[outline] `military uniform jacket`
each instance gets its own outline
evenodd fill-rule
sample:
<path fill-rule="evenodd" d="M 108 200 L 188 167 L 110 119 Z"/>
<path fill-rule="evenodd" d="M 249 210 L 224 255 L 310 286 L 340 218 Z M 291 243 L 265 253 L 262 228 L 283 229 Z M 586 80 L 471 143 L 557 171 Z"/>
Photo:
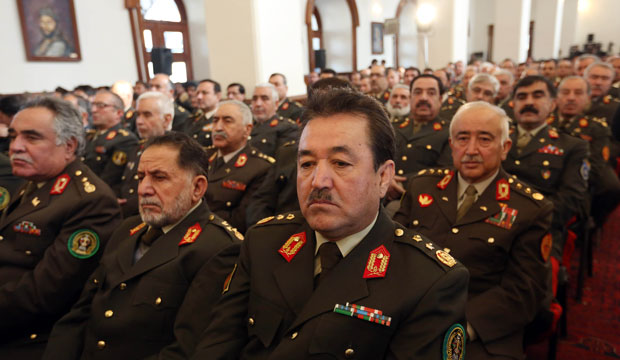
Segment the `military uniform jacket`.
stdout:
<path fill-rule="evenodd" d="M 213 148 L 207 151 L 209 158 L 208 180 L 209 184 L 205 196 L 212 211 L 243 233 L 247 230 L 246 210 L 253 194 L 261 185 L 270 166 L 276 160 L 267 156 L 247 144 L 242 150 L 226 163 L 217 167 L 217 149 Z"/>
<path fill-rule="evenodd" d="M 141 139 L 138 144 L 128 155 L 128 159 L 121 177 L 122 182 L 117 197 L 128 200 L 126 203 L 121 205 L 121 208 L 124 219 L 139 214 L 138 205 L 138 181 L 137 170 L 140 157 L 143 151 L 144 145 L 146 143 L 146 139 Z"/>
<path fill-rule="evenodd" d="M 87 143 L 83 161 L 87 165 L 105 182 L 117 193 L 122 182 L 121 178 L 127 159 L 127 154 L 137 145 L 138 141 L 137 137 L 132 133 L 127 130 L 121 128 L 121 123 L 115 126 L 106 130 L 100 134 L 94 134 Z"/>
<path fill-rule="evenodd" d="M 291 119 L 295 122 L 299 122 L 303 109 L 303 105 L 295 101 L 291 101 L 287 96 L 279 106 L 277 110 L 277 115 L 282 116 L 280 117 Z"/>
<path fill-rule="evenodd" d="M 215 269 L 218 275 L 209 291 L 220 295 L 226 275 L 231 270 L 239 250 L 238 243 L 232 229 L 210 212 L 204 202 L 170 231 L 156 240 L 148 251 L 134 264 L 134 255 L 141 237 L 149 227 L 137 216 L 126 219 L 113 235 L 110 244 L 118 244 L 116 248 L 106 252 L 99 266 L 88 280 L 78 302 L 54 327 L 43 359 L 140 359 L 157 353 L 176 338 L 184 335 L 184 329 L 177 326 L 180 322 L 188 319 L 177 319 L 177 313 L 186 305 L 184 300 L 197 272 L 204 266 L 212 266 L 216 262 L 221 269 Z M 200 307 L 191 308 L 193 316 L 205 319 L 213 303 L 206 302 Z M 227 260 L 222 263 L 222 257 Z"/>
<path fill-rule="evenodd" d="M 381 104 L 385 105 L 389 100 L 391 95 L 391 90 L 389 89 L 387 89 L 382 92 L 382 93 L 375 95 L 375 97 Z"/>
<path fill-rule="evenodd" d="M 229 289 L 215 309 L 214 319 L 203 335 L 193 359 L 306 359 L 325 358 L 342 359 L 351 357 L 357 359 L 441 359 L 444 336 L 449 328 L 458 321 L 462 324 L 468 277 L 466 269 L 447 254 L 442 263 L 436 255 L 437 248 L 427 239 L 394 223 L 381 209 L 376 223 L 364 239 L 314 288 L 315 233 L 298 212 L 286 214 L 281 220 L 268 218 L 248 231 Z M 334 312 L 335 305 L 348 303 L 380 310 L 383 315 L 391 317 L 391 325 L 376 323 Z M 363 278 L 369 267 L 369 259 L 374 259 L 369 268 L 373 270 L 378 251 L 383 251 L 378 277 Z"/>
<path fill-rule="evenodd" d="M 602 118 L 607 122 L 611 122 L 616 111 L 620 106 L 620 99 L 608 94 L 608 95 L 593 100 L 590 108 L 585 111 L 585 114 L 593 117 Z"/>
<path fill-rule="evenodd" d="M 252 130 L 249 143 L 254 147 L 264 154 L 273 157 L 278 148 L 285 143 L 297 139 L 299 135 L 299 128 L 295 122 L 290 119 L 286 119 L 275 114 L 272 118 L 262 123 L 255 123 Z"/>
<path fill-rule="evenodd" d="M 515 175 L 521 180 L 529 184 L 551 200 L 554 205 L 554 223 L 561 227 L 575 214 L 579 214 L 586 194 L 590 166 L 587 161 L 588 151 L 586 142 L 558 131 L 554 128 L 547 126 L 540 130 L 519 153 L 516 145 L 518 136 L 516 128 L 510 136 L 514 145 L 503 162 L 503 168 L 509 173 Z"/>
<path fill-rule="evenodd" d="M 184 132 L 198 142 L 204 147 L 208 147 L 212 145 L 212 141 L 211 134 L 213 126 L 213 117 L 206 118 L 205 114 L 200 110 L 191 118 L 185 122 L 185 130 Z"/>
<path fill-rule="evenodd" d="M 174 115 L 172 123 L 172 131 L 176 131 L 181 132 L 186 128 L 186 122 L 189 121 L 191 114 L 183 107 L 175 103 L 174 108 Z"/>
<path fill-rule="evenodd" d="M 449 124 L 455 114 L 462 105 L 466 104 L 466 101 L 457 97 L 453 96 L 449 96 L 442 104 L 440 110 L 439 115 L 442 119 L 446 119 Z"/>
<path fill-rule="evenodd" d="M 465 90 L 462 84 L 457 84 L 448 91 L 448 95 L 451 97 L 465 101 Z"/>
<path fill-rule="evenodd" d="M 550 238 L 545 238 L 551 222 L 552 204 L 539 193 L 534 192 L 526 193 L 527 186 L 509 176 L 502 169 L 469 210 L 460 220 L 456 221 L 458 177 L 454 171 L 446 169 L 424 169 L 408 183 L 406 193 L 394 218 L 398 222 L 433 239 L 440 248 L 444 248 L 467 267 L 470 273 L 469 291 L 466 316 L 489 353 L 521 359 L 523 355 L 523 328 L 533 320 L 548 292 L 546 281 L 549 274 L 545 264 L 551 248 Z"/>
<path fill-rule="evenodd" d="M 119 208 L 114 193 L 86 166 L 77 160 L 68 165 L 58 176 L 49 181 L 22 200 L 23 188 L 13 200 L 0 220 L 0 319 L 0 333 L 3 344 L 13 340 L 17 343 L 34 343 L 44 341 L 54 322 L 67 312 L 78 298 L 85 281 L 95 268 L 110 236 L 121 220 Z M 20 358 L 7 356 L 5 345 L 0 345 L 0 358 Z"/>
<path fill-rule="evenodd" d="M 446 166 L 452 163 L 449 142 L 449 126 L 444 120 L 437 118 L 424 125 L 416 134 L 413 134 L 413 119 L 407 118 L 404 122 L 395 126 L 396 130 L 397 155 L 395 159 L 396 167 L 396 174 L 403 176 L 410 176 L 425 168 L 440 166 Z"/>
<path fill-rule="evenodd" d="M 247 209 L 247 220 L 248 226 L 254 224 L 258 221 L 269 216 L 292 211 L 299 210 L 299 204 L 297 196 L 296 180 L 297 178 L 297 158 L 298 146 L 294 140 L 285 144 L 276 151 L 276 162 L 269 169 L 262 183 L 253 195 Z"/>

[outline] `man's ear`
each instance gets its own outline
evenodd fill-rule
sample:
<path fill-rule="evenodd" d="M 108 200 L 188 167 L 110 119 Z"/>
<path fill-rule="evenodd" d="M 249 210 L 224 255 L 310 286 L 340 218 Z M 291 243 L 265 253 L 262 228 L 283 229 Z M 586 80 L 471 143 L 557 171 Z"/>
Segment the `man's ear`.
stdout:
<path fill-rule="evenodd" d="M 377 172 L 380 178 L 379 182 L 380 188 L 380 193 L 381 197 L 384 197 L 395 174 L 395 164 L 393 160 L 388 160 L 382 164 L 379 168 Z"/>
<path fill-rule="evenodd" d="M 196 203 L 203 197 L 207 190 L 208 182 L 206 176 L 202 175 L 198 175 L 193 178 L 192 183 L 192 190 L 191 197 L 192 203 Z"/>

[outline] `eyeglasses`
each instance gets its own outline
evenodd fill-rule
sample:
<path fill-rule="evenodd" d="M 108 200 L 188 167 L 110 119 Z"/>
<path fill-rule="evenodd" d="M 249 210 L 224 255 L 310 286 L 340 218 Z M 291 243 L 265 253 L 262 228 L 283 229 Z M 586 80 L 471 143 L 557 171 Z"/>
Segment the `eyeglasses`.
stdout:
<path fill-rule="evenodd" d="M 102 102 L 93 102 L 91 105 L 92 108 L 96 108 L 94 107 L 100 108 L 113 107 L 115 106 L 111 104 L 107 104 Z"/>

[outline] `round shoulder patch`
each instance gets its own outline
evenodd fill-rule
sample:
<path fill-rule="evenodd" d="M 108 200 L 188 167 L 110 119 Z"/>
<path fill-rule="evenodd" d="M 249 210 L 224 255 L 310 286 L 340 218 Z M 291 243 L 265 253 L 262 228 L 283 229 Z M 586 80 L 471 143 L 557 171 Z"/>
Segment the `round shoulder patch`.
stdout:
<path fill-rule="evenodd" d="M 443 353 L 443 360 L 461 360 L 465 358 L 465 329 L 460 323 L 456 323 L 448 329 L 444 338 L 442 353 Z"/>
<path fill-rule="evenodd" d="M 70 236 L 68 242 L 68 249 L 71 254 L 75 257 L 79 259 L 84 259 L 89 258 L 96 254 L 99 248 L 100 243 L 99 238 L 97 234 L 91 230 L 85 229 L 79 229 Z"/>
<path fill-rule="evenodd" d="M 6 188 L 2 187 L 0 187 L 0 211 L 4 210 L 8 205 L 10 201 L 10 194 Z"/>

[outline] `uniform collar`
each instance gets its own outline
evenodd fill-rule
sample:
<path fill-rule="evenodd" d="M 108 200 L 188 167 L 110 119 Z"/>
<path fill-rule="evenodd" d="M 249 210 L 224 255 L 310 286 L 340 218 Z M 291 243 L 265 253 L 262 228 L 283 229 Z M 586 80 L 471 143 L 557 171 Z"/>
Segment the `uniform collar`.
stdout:
<path fill-rule="evenodd" d="M 378 211 L 377 214 L 372 222 L 365 228 L 359 232 L 348 236 L 340 240 L 336 241 L 336 243 L 344 259 L 363 239 L 370 231 L 376 223 L 378 216 Z M 319 232 L 315 231 L 316 241 L 315 255 L 317 254 L 320 246 L 324 243 L 329 241 L 322 236 Z"/>
<path fill-rule="evenodd" d="M 499 172 L 499 167 L 493 175 L 482 181 L 477 183 L 471 184 L 466 181 L 461 175 L 460 172 L 457 172 L 458 181 L 457 192 L 457 198 L 460 201 L 469 185 L 473 185 L 477 192 L 477 198 L 481 195 L 496 177 Z"/>

